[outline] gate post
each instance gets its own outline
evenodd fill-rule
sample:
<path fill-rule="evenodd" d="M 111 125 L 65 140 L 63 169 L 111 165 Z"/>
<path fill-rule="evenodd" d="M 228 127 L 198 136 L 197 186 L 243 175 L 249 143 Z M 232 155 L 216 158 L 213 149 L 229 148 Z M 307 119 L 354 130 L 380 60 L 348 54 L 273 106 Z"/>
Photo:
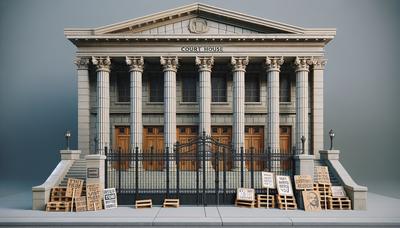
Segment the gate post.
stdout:
<path fill-rule="evenodd" d="M 240 147 L 240 157 L 241 161 L 240 161 L 241 163 L 240 168 L 241 184 L 241 188 L 243 188 L 244 184 L 244 160 L 243 147 Z"/>
<path fill-rule="evenodd" d="M 250 152 L 250 162 L 251 162 L 250 166 L 251 170 L 251 188 L 254 188 L 254 163 L 253 165 L 254 161 L 254 147 L 251 147 Z"/>
<path fill-rule="evenodd" d="M 196 196 L 197 200 L 196 198 L 197 205 L 199 205 L 200 198 L 199 185 L 199 180 L 200 182 L 199 177 L 200 164 L 199 151 L 199 146 L 197 146 L 196 149 Z"/>
<path fill-rule="evenodd" d="M 169 198 L 169 167 L 170 169 L 169 164 L 169 147 L 166 147 L 166 149 L 165 153 L 164 153 L 166 157 L 165 156 L 166 160 L 166 198 Z"/>
<path fill-rule="evenodd" d="M 223 151 L 223 201 L 225 204 L 226 200 L 226 170 L 227 166 L 226 155 L 226 149 L 224 146 Z"/>
<path fill-rule="evenodd" d="M 206 153 L 205 142 L 206 140 L 205 135 L 205 131 L 203 131 L 202 144 L 202 155 L 203 159 L 202 163 L 203 167 L 203 177 L 202 184 L 203 182 L 202 189 L 202 202 L 205 207 L 206 203 L 206 198 L 205 194 L 206 184 Z"/>
<path fill-rule="evenodd" d="M 97 154 L 90 154 L 85 156 L 86 164 L 86 184 L 91 184 L 95 183 L 100 185 L 102 191 L 105 187 L 105 161 L 106 157 L 105 155 Z"/>
<path fill-rule="evenodd" d="M 179 180 L 180 176 L 180 167 L 179 163 L 180 161 L 179 146 L 179 142 L 177 142 L 176 145 L 175 149 L 176 163 L 176 190 L 178 200 L 179 198 L 180 188 L 179 190 L 180 182 Z"/>
<path fill-rule="evenodd" d="M 215 162 L 215 189 L 216 205 L 219 205 L 219 166 L 220 146 L 218 146 L 218 150 L 216 151 Z"/>

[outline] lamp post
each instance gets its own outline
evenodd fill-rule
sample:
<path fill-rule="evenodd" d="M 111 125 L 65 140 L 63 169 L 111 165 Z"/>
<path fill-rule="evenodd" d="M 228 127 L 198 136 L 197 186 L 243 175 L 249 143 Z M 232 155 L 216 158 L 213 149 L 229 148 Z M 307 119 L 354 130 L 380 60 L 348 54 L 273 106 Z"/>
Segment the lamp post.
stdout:
<path fill-rule="evenodd" d="M 67 148 L 67 150 L 71 149 L 69 147 L 71 134 L 69 130 L 68 129 L 65 133 L 66 142 Z"/>
<path fill-rule="evenodd" d="M 301 137 L 302 147 L 302 154 L 305 154 L 305 144 L 306 138 L 304 135 Z"/>
<path fill-rule="evenodd" d="M 330 140 L 330 150 L 334 149 L 333 148 L 333 139 L 335 136 L 335 134 L 333 130 L 331 128 L 329 132 Z"/>

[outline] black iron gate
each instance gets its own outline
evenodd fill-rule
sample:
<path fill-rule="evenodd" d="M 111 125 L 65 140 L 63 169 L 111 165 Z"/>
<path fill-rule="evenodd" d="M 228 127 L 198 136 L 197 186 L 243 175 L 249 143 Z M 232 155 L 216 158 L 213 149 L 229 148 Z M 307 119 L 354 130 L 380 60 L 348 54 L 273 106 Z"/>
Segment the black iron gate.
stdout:
<path fill-rule="evenodd" d="M 254 188 L 258 194 L 264 191 L 261 186 L 261 171 L 272 171 L 278 175 L 293 175 L 293 156 L 290 151 L 268 150 L 243 149 L 235 150 L 229 145 L 223 144 L 204 134 L 188 143 L 182 144 L 177 143 L 174 148 L 167 148 L 161 151 L 151 149 L 147 151 L 141 151 L 137 148 L 131 151 L 113 150 L 106 148 L 105 177 L 106 187 L 110 188 L 115 187 L 118 194 L 119 204 L 134 204 L 136 199 L 152 198 L 154 204 L 161 204 L 165 198 L 179 198 L 181 204 L 204 205 L 233 204 L 236 196 L 236 191 L 238 187 Z"/>

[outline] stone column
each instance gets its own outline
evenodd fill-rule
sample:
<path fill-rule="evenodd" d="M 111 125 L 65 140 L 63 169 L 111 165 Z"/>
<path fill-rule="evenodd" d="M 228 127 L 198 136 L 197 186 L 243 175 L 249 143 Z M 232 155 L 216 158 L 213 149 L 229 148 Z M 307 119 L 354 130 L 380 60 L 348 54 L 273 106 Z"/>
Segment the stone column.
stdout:
<path fill-rule="evenodd" d="M 214 63 L 214 57 L 196 57 L 196 65 L 198 65 L 199 77 L 200 98 L 199 103 L 199 134 L 200 136 L 204 130 L 207 135 L 211 135 L 211 70 Z"/>
<path fill-rule="evenodd" d="M 233 148 L 236 153 L 240 153 L 241 146 L 244 148 L 244 141 L 245 137 L 244 133 L 245 123 L 245 77 L 246 67 L 249 61 L 247 57 L 231 57 L 231 62 L 233 74 L 233 141 Z M 234 168 L 240 168 L 240 161 L 235 161 Z"/>
<path fill-rule="evenodd" d="M 313 122 L 312 129 L 312 133 L 313 153 L 315 158 L 319 160 L 320 156 L 319 151 L 324 149 L 323 132 L 323 78 L 324 70 L 327 60 L 325 59 L 319 58 L 313 60 L 313 93 L 312 114 Z"/>
<path fill-rule="evenodd" d="M 165 148 L 169 147 L 169 153 L 172 153 L 174 144 L 176 141 L 176 75 L 178 64 L 178 57 L 161 57 L 160 62 L 163 67 L 164 75 L 164 142 Z"/>
<path fill-rule="evenodd" d="M 279 106 L 280 105 L 279 100 L 279 80 L 280 66 L 284 63 L 283 57 L 267 57 L 266 60 L 267 71 L 268 89 L 268 117 L 267 128 L 268 136 L 267 140 L 268 146 L 273 152 L 279 152 L 280 145 L 279 138 L 280 137 L 279 132 L 280 121 L 279 120 L 280 116 L 279 115 L 280 111 Z"/>
<path fill-rule="evenodd" d="M 109 109 L 110 105 L 109 88 L 109 77 L 111 61 L 109 57 L 92 57 L 92 63 L 96 66 L 97 74 L 97 117 L 96 126 L 97 150 L 97 154 L 104 154 L 104 147 L 110 147 L 110 130 Z"/>
<path fill-rule="evenodd" d="M 311 59 L 307 58 L 302 58 L 296 57 L 294 64 L 295 64 L 296 80 L 296 147 L 297 153 L 301 153 L 302 146 L 301 137 L 304 136 L 306 137 L 305 150 L 304 154 L 309 154 L 309 147 L 308 145 L 310 141 L 308 137 L 309 129 L 308 131 L 309 125 L 309 118 L 308 114 L 309 108 L 309 96 L 308 89 L 309 91 L 308 81 L 309 65 L 312 65 Z"/>
<path fill-rule="evenodd" d="M 78 149 L 81 150 L 83 157 L 89 153 L 90 147 L 90 97 L 89 74 L 88 68 L 89 62 L 89 58 L 85 58 L 77 57 L 74 62 L 77 67 L 77 73 L 78 79 L 77 77 L 78 87 L 78 135 Z"/>
<path fill-rule="evenodd" d="M 142 146 L 142 133 L 143 129 L 142 118 L 142 75 L 143 71 L 144 63 L 143 57 L 126 57 L 126 62 L 129 67 L 130 77 L 130 144 L 131 150 L 135 150 L 137 146 L 141 152 Z"/>

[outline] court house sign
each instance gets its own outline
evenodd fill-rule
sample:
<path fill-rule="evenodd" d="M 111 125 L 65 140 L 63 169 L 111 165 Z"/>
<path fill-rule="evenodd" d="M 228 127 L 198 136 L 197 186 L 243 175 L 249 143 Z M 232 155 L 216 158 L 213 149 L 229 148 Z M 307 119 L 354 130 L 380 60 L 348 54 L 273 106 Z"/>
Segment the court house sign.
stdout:
<path fill-rule="evenodd" d="M 221 46 L 185 46 L 181 47 L 181 49 L 182 52 L 197 53 L 210 53 L 223 52 L 223 47 Z"/>

